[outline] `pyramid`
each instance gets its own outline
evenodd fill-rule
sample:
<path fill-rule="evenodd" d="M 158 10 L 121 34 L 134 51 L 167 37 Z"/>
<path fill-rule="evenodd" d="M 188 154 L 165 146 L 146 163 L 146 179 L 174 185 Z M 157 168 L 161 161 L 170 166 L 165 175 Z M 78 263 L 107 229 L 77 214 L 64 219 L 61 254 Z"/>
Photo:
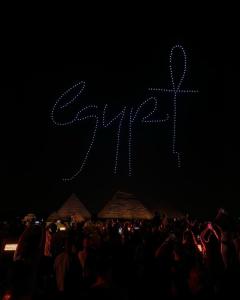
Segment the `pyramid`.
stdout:
<path fill-rule="evenodd" d="M 57 212 L 57 215 L 62 219 L 64 219 L 73 216 L 78 219 L 82 219 L 85 220 L 91 218 L 91 216 L 89 212 L 82 202 L 81 202 L 75 194 L 72 194 L 60 208 Z"/>
<path fill-rule="evenodd" d="M 113 197 L 99 213 L 98 216 L 100 218 L 109 218 L 130 219 L 151 219 L 153 216 L 149 210 L 139 201 L 138 201 L 134 195 L 118 191 Z"/>

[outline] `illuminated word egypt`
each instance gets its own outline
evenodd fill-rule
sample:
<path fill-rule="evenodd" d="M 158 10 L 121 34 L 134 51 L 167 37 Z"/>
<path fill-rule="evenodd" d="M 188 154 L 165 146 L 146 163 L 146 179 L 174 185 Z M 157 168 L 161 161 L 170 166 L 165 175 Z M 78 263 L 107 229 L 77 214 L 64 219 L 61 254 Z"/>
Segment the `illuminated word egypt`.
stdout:
<path fill-rule="evenodd" d="M 149 88 L 148 90 L 157 94 L 163 93 L 166 94 L 170 94 L 172 101 L 172 109 L 170 114 L 166 114 L 163 118 L 158 119 L 152 118 L 158 110 L 159 99 L 156 97 L 150 97 L 144 100 L 141 104 L 136 107 L 131 107 L 123 106 L 120 112 L 110 119 L 106 117 L 109 107 L 106 103 L 101 111 L 98 105 L 85 105 L 80 108 L 79 109 L 71 120 L 64 122 L 59 121 L 56 117 L 57 113 L 62 111 L 67 107 L 80 100 L 82 94 L 85 88 L 85 81 L 80 81 L 67 90 L 58 98 L 53 107 L 51 113 L 51 118 L 54 124 L 58 126 L 68 126 L 81 121 L 90 120 L 94 122 L 94 126 L 87 150 L 81 163 L 77 170 L 69 177 L 63 178 L 64 181 L 68 181 L 73 179 L 82 172 L 87 163 L 90 153 L 93 148 L 98 130 L 110 127 L 111 126 L 115 126 L 116 130 L 115 134 L 114 167 L 113 165 L 114 174 L 117 174 L 118 170 L 120 152 L 121 130 L 124 120 L 128 125 L 128 175 L 131 176 L 133 171 L 132 163 L 133 157 L 133 146 L 134 134 L 137 122 L 145 124 L 160 124 L 163 122 L 169 122 L 171 130 L 171 135 L 170 152 L 176 161 L 177 166 L 181 168 L 181 153 L 178 151 L 176 143 L 177 131 L 177 96 L 180 94 L 188 94 L 197 93 L 199 90 L 181 89 L 181 87 L 187 71 L 187 57 L 184 48 L 180 45 L 175 45 L 171 50 L 169 56 L 169 67 L 171 83 L 171 88 Z M 183 70 L 179 82 L 176 82 L 175 73 L 176 75 L 176 67 L 173 66 L 173 58 L 176 51 L 180 51 L 183 59 Z M 152 109 L 150 113 L 146 113 L 145 105 L 151 105 Z"/>

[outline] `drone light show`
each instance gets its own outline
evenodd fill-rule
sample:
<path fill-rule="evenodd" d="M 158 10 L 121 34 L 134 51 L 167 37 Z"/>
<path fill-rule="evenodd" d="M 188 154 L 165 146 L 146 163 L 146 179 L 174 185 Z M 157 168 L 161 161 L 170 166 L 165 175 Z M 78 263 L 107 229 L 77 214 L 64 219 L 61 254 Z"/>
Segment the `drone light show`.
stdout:
<path fill-rule="evenodd" d="M 69 120 L 61 120 L 58 115 L 62 116 L 67 109 L 77 102 L 79 106 L 83 96 L 83 92 L 87 89 L 87 83 L 84 81 L 79 81 L 68 89 L 58 98 L 53 107 L 51 113 L 51 119 L 55 126 L 70 126 L 85 121 L 87 121 L 93 124 L 92 132 L 87 149 L 79 166 L 74 170 L 70 176 L 62 178 L 65 181 L 71 181 L 79 175 L 87 165 L 91 157 L 91 152 L 95 150 L 96 138 L 99 131 L 110 127 L 114 128 L 113 139 L 115 144 L 113 150 L 114 154 L 113 169 L 114 174 L 118 174 L 119 159 L 123 150 L 122 141 L 125 137 L 122 133 L 122 128 L 124 124 L 128 128 L 127 141 L 128 161 L 125 163 L 128 170 L 128 176 L 134 175 L 134 165 L 138 162 L 134 159 L 136 150 L 134 147 L 135 134 L 140 125 L 147 126 L 150 131 L 152 126 L 161 126 L 161 124 L 166 123 L 168 128 L 170 138 L 169 141 L 169 154 L 176 163 L 176 167 L 180 168 L 182 164 L 182 153 L 177 144 L 177 139 L 178 99 L 180 95 L 182 98 L 198 93 L 198 89 L 186 89 L 182 87 L 188 70 L 187 65 L 187 55 L 183 46 L 177 44 L 171 48 L 169 56 L 169 64 L 170 82 L 169 86 L 164 88 L 156 87 L 151 87 L 147 89 L 148 97 L 144 99 L 140 99 L 140 103 L 132 106 L 127 105 L 123 105 L 119 112 L 115 115 L 111 115 L 111 104 L 106 104 L 102 106 L 93 104 L 83 105 L 75 112 L 73 117 Z M 171 103 L 169 111 L 161 111 L 161 101 L 164 96 Z M 174 65 L 175 56 L 181 56 L 182 69 L 178 70 L 176 65 Z M 180 78 L 176 75 L 181 72 Z M 156 139 L 162 138 L 156 135 Z"/>

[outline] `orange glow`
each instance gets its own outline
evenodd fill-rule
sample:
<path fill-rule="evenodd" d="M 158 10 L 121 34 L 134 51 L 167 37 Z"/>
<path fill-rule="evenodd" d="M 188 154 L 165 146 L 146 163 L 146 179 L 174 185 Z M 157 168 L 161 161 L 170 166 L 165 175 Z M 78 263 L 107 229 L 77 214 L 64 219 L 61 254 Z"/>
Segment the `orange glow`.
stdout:
<path fill-rule="evenodd" d="M 202 245 L 200 244 L 197 245 L 199 251 L 202 252 Z"/>
<path fill-rule="evenodd" d="M 66 229 L 66 227 L 60 227 L 59 230 L 61 231 L 65 231 Z"/>

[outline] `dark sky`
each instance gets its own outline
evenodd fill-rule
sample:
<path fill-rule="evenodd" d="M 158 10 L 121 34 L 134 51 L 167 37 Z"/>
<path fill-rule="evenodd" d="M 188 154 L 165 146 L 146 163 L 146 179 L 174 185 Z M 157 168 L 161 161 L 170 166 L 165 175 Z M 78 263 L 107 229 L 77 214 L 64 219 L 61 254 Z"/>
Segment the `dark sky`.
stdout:
<path fill-rule="evenodd" d="M 236 142 L 237 138 L 235 100 L 237 95 L 234 90 L 237 73 L 234 69 L 234 45 L 230 43 L 228 47 L 213 35 L 187 35 L 183 32 L 163 35 L 160 30 L 159 36 L 141 35 L 134 35 L 129 39 L 118 37 L 111 38 L 91 37 L 87 40 L 80 38 L 44 41 L 39 39 L 29 41 L 13 40 L 7 45 L 2 59 L 3 63 L 2 73 L 4 77 L 1 126 L 3 155 L 1 157 L 1 180 L 3 184 L 1 195 L 1 213 L 46 212 L 54 210 L 74 191 L 92 211 L 96 211 L 118 190 L 133 192 L 147 205 L 172 206 L 185 212 L 189 211 L 199 215 L 203 214 L 212 215 L 221 204 L 236 214 L 239 209 L 237 185 L 237 157 Z M 128 178 L 128 146 L 127 142 L 128 124 L 127 117 L 123 124 L 120 154 L 119 174 L 113 176 L 115 127 L 99 130 L 86 167 L 73 181 L 65 183 L 60 179 L 65 176 L 71 176 L 80 165 L 87 148 L 93 127 L 93 121 L 81 122 L 68 127 L 56 127 L 50 119 L 50 112 L 58 97 L 75 83 L 82 80 L 86 81 L 86 88 L 80 101 L 59 117 L 72 118 L 82 105 L 97 104 L 100 117 L 105 103 L 109 104 L 109 117 L 113 116 L 125 105 L 135 108 L 149 96 L 158 96 L 160 108 L 157 116 L 172 115 L 173 102 L 170 95 L 154 94 L 148 91 L 148 87 L 171 88 L 169 69 L 169 53 L 174 44 L 181 44 L 185 48 L 188 58 L 188 71 L 182 85 L 182 89 L 199 89 L 199 94 L 179 96 L 177 100 L 177 147 L 184 153 L 181 169 L 177 168 L 175 160 L 169 151 L 171 138 L 171 122 L 160 125 L 145 125 L 137 123 L 134 132 L 135 140 L 133 146 L 134 156 L 132 177 Z M 182 64 L 178 55 L 175 64 Z"/>

